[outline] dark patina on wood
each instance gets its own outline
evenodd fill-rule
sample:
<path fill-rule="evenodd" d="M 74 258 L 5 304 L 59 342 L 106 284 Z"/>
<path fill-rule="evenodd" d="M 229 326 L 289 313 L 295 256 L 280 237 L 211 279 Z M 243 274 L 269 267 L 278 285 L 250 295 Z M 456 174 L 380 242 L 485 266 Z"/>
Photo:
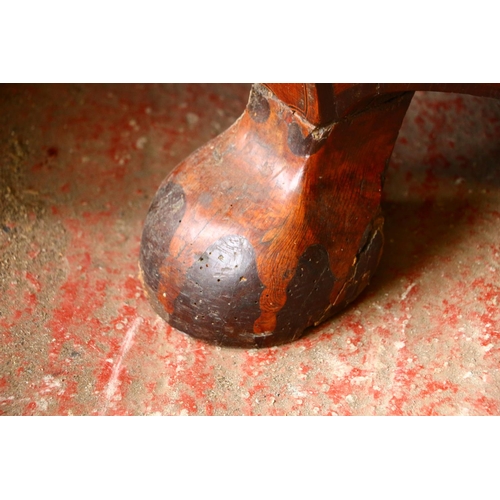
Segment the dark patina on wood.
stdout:
<path fill-rule="evenodd" d="M 309 326 L 316 325 L 335 314 L 356 298 L 368 284 L 378 264 L 383 247 L 383 220 L 380 205 L 384 174 L 403 119 L 415 90 L 457 91 L 500 98 L 499 85 L 402 84 L 255 84 L 252 90 L 246 110 L 233 126 L 194 153 L 178 166 L 158 190 L 146 219 L 141 243 L 140 264 L 146 289 L 155 310 L 174 327 L 197 338 L 221 345 L 248 347 L 263 347 L 281 344 L 299 338 Z"/>

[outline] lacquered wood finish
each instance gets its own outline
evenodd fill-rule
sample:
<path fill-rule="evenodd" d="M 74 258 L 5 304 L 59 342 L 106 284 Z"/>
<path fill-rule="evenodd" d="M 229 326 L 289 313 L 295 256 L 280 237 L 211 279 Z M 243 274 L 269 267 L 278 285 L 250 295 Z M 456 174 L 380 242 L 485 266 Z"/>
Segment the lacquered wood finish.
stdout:
<path fill-rule="evenodd" d="M 384 173 L 405 114 L 413 95 L 413 84 L 288 84 L 255 84 L 252 90 L 246 110 L 233 126 L 186 159 L 162 184 L 153 201 L 144 226 L 140 260 L 145 286 L 154 307 L 172 326 L 197 338 L 223 345 L 250 347 L 270 346 L 294 340 L 309 326 L 320 323 L 346 306 L 365 288 L 377 266 L 383 247 L 383 221 L 380 204 Z M 450 90 L 500 97 L 500 86 L 487 85 L 471 87 L 435 86 L 427 90 Z"/>
<path fill-rule="evenodd" d="M 403 92 L 428 91 L 460 93 L 486 97 L 500 98 L 500 84 L 495 83 L 483 84 L 459 84 L 393 83 L 373 84 L 369 83 L 359 84 L 340 83 L 330 84 L 269 84 L 262 84 L 274 93 L 274 95 L 284 102 L 293 110 L 314 125 L 323 126 L 340 120 L 351 114 L 375 105 Z"/>

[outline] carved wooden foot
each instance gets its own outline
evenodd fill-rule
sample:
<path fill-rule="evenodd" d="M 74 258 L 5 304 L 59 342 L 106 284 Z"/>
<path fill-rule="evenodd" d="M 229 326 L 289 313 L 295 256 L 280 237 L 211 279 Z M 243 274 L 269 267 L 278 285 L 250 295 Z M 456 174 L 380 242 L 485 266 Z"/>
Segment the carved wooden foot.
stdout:
<path fill-rule="evenodd" d="M 146 217 L 141 246 L 140 261 L 145 287 L 156 311 L 172 326 L 197 338 L 221 345 L 249 347 L 271 346 L 291 341 L 301 336 L 307 327 L 318 324 L 342 309 L 366 287 L 378 264 L 383 245 L 383 219 L 380 208 L 384 172 L 415 87 L 401 86 L 263 85 L 253 87 L 246 110 L 233 126 L 187 158 L 161 185 Z"/>

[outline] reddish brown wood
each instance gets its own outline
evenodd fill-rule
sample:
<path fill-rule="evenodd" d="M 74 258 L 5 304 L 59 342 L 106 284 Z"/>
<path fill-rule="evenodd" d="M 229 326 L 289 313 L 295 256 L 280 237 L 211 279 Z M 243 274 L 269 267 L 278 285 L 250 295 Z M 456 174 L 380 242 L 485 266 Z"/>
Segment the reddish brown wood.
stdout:
<path fill-rule="evenodd" d="M 453 83 L 449 84 L 443 83 L 432 84 L 428 83 L 399 83 L 395 84 L 332 84 L 334 96 L 334 105 L 335 109 L 333 119 L 338 120 L 368 107 L 402 92 L 426 91 L 460 93 L 486 97 L 500 98 L 500 84 L 493 83 L 489 84 L 459 84 Z"/>
<path fill-rule="evenodd" d="M 329 84 L 307 84 L 303 83 L 295 84 L 262 84 L 276 96 L 313 125 L 322 126 L 341 119 L 360 110 L 366 109 L 403 92 L 426 91 L 449 92 L 469 94 L 487 97 L 500 98 L 500 84 L 493 83 L 487 84 L 432 84 L 428 83 L 358 84 L 341 83 Z"/>
<path fill-rule="evenodd" d="M 331 122 L 334 118 L 335 109 L 334 104 L 334 96 L 332 84 L 305 84 L 307 83 L 293 84 L 288 83 L 282 84 L 269 84 L 262 84 L 273 92 L 276 97 L 287 104 L 293 110 L 301 114 L 301 116 L 314 125 L 326 124 Z"/>
<path fill-rule="evenodd" d="M 146 219 L 142 238 L 140 262 L 146 289 L 156 311 L 174 327 L 195 337 L 218 344 L 248 347 L 270 346 L 294 340 L 309 326 L 318 324 L 342 309 L 364 289 L 378 264 L 383 245 L 383 219 L 380 208 L 384 172 L 414 90 L 413 84 L 287 84 L 255 84 L 246 110 L 233 126 L 182 162 L 161 186 L 154 199 Z M 449 86 L 442 84 L 427 90 L 457 91 L 499 97 L 499 85 Z"/>

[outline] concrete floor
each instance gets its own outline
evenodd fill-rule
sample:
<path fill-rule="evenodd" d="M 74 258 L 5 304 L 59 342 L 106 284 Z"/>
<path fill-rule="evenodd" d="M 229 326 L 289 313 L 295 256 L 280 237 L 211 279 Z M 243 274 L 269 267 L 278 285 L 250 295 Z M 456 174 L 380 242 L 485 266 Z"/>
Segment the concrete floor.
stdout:
<path fill-rule="evenodd" d="M 169 327 L 152 312 L 139 282 L 137 263 L 142 224 L 152 196 L 165 175 L 190 152 L 229 126 L 243 112 L 250 85 L 0 85 L 0 415 L 499 415 L 500 406 L 500 101 L 455 95 L 416 93 L 402 128 L 389 169 L 385 188 L 386 248 L 378 272 L 370 286 L 348 310 L 291 345 L 261 350 L 241 350 L 213 347 L 191 339 Z"/>

